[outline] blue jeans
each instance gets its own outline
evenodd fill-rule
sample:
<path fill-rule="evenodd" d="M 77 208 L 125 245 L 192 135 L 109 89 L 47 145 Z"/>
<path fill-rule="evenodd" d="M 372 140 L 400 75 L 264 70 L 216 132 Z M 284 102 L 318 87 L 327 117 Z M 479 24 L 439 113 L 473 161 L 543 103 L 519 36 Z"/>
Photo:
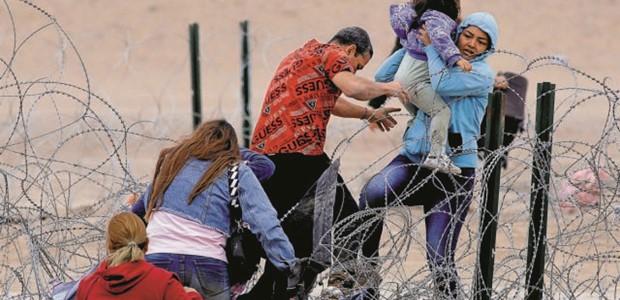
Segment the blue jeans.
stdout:
<path fill-rule="evenodd" d="M 378 256 L 378 252 L 383 225 L 383 212 L 380 208 L 389 208 L 398 199 L 408 206 L 422 205 L 425 213 L 426 241 L 426 255 L 437 289 L 449 297 L 455 297 L 458 286 L 458 276 L 454 262 L 455 252 L 459 234 L 471 203 L 475 172 L 475 168 L 462 168 L 462 175 L 452 176 L 437 172 L 433 176 L 430 170 L 419 167 L 419 161 L 413 162 L 403 155 L 399 155 L 395 158 L 366 184 L 361 193 L 360 204 L 360 209 L 378 209 L 367 216 L 365 227 L 367 228 L 362 240 L 363 244 L 362 251 L 365 257 L 372 258 Z"/>
<path fill-rule="evenodd" d="M 182 284 L 195 289 L 199 292 L 204 299 L 217 300 L 229 300 L 230 296 L 228 275 L 227 264 L 223 261 L 212 258 L 199 256 L 165 253 L 146 254 L 146 261 L 156 266 L 175 273 L 179 276 Z"/>

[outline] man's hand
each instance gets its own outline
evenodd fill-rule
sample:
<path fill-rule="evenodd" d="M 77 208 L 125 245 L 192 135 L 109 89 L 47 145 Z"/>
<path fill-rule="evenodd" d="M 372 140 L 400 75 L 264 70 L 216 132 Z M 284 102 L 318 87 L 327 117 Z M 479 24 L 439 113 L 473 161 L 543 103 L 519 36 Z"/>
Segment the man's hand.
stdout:
<path fill-rule="evenodd" d="M 303 281 L 301 277 L 302 269 L 302 264 L 306 264 L 308 259 L 304 258 L 305 259 L 299 259 L 292 268 L 289 273 L 287 277 L 287 295 L 289 299 L 293 300 L 303 299 L 304 291 L 304 286 Z"/>
<path fill-rule="evenodd" d="M 389 113 L 397 112 L 401 110 L 400 108 L 392 107 L 382 107 L 373 111 L 368 120 L 371 123 L 375 123 L 379 129 L 379 130 L 384 131 L 388 131 L 395 126 L 397 122 Z"/>
<path fill-rule="evenodd" d="M 388 83 L 386 83 L 390 85 L 390 89 L 392 93 L 385 96 L 391 97 L 395 97 L 398 98 L 401 102 L 402 103 L 406 103 L 410 102 L 411 98 L 408 92 L 403 88 L 401 83 L 397 81 L 393 81 Z"/>

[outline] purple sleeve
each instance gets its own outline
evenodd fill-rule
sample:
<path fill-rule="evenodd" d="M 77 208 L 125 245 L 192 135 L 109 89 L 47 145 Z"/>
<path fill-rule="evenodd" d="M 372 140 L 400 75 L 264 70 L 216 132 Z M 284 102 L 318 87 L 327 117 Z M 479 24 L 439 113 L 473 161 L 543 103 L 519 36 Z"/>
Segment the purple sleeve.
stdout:
<path fill-rule="evenodd" d="M 443 13 L 434 10 L 430 10 L 423 13 L 421 20 L 425 25 L 432 44 L 438 52 L 443 61 L 449 66 L 452 67 L 456 62 L 462 58 L 458 49 L 452 39 L 452 33 L 456 28 L 456 22 Z"/>
<path fill-rule="evenodd" d="M 241 149 L 241 159 L 247 162 L 247 164 L 260 182 L 262 182 L 270 178 L 273 174 L 275 170 L 275 166 L 273 162 L 269 158 L 264 155 L 257 153 L 246 148 L 242 147 Z"/>
<path fill-rule="evenodd" d="M 144 201 L 145 195 L 148 193 L 143 193 L 139 196 L 141 197 L 132 205 L 131 212 L 142 218 L 143 220 L 146 214 L 146 209 Z"/>
<path fill-rule="evenodd" d="M 390 5 L 390 24 L 395 33 L 399 38 L 403 39 L 407 39 L 408 32 L 410 31 L 415 13 L 415 12 L 411 6 L 412 5 L 400 3 L 402 4 L 394 4 Z"/>

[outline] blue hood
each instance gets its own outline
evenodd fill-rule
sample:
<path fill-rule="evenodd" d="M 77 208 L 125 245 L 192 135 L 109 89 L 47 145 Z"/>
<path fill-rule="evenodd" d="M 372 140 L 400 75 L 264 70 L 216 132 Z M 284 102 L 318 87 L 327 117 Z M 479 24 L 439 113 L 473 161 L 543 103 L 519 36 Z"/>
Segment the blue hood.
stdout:
<path fill-rule="evenodd" d="M 477 57 L 473 61 L 483 60 L 490 55 L 496 50 L 497 41 L 498 37 L 498 27 L 497 23 L 495 19 L 490 13 L 484 12 L 477 12 L 471 14 L 464 19 L 459 25 L 457 29 L 457 41 L 464 28 L 471 26 L 475 26 L 479 28 L 488 34 L 491 42 L 489 50 Z"/>

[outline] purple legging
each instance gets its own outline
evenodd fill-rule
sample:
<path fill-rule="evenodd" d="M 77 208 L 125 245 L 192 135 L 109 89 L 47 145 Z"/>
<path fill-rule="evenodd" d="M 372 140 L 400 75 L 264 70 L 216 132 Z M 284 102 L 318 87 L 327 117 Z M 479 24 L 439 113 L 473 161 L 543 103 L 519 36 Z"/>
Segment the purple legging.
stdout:
<path fill-rule="evenodd" d="M 458 282 L 458 278 L 454 261 L 455 250 L 459 234 L 471 203 L 475 172 L 475 168 L 462 168 L 462 175 L 453 176 L 437 172 L 433 173 L 429 170 L 418 166 L 419 161 L 413 162 L 404 156 L 399 155 L 369 181 L 362 190 L 360 200 L 360 209 L 379 209 L 368 215 L 364 225 L 366 229 L 363 235 L 363 253 L 365 257 L 372 258 L 377 257 L 383 225 L 383 211 L 379 208 L 386 208 L 400 202 L 408 206 L 423 205 L 425 214 L 427 258 L 436 286 L 441 292 L 450 297 L 455 296 Z"/>

